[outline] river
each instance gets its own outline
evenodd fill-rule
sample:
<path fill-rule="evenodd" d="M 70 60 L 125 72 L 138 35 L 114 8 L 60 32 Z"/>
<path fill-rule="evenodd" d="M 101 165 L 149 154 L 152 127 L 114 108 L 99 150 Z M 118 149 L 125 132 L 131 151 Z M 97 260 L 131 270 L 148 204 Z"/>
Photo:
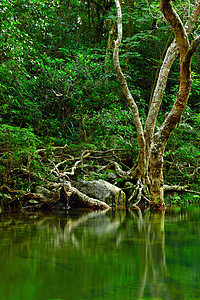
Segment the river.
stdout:
<path fill-rule="evenodd" d="M 190 207 L 186 208 L 168 208 L 165 213 L 157 214 L 150 214 L 149 210 L 143 211 L 138 209 L 130 211 L 122 210 L 112 210 L 97 212 L 90 212 L 83 210 L 48 214 L 38 213 L 1 215 L 0 230 L 0 299 L 5 300 L 97 300 L 168 299 L 200 299 L 200 208 Z"/>

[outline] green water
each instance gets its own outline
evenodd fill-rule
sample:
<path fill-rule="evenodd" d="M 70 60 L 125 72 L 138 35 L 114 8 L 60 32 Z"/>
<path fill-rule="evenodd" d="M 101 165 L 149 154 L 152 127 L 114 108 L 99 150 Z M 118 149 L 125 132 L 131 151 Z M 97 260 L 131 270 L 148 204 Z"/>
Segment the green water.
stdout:
<path fill-rule="evenodd" d="M 165 214 L 158 214 L 150 215 L 149 211 L 124 211 L 90 212 L 84 211 L 66 212 L 62 214 L 28 214 L 1 216 L 0 229 L 0 300 L 66 300 L 103 299 L 107 300 L 146 299 L 200 299 L 200 208 L 174 209 L 168 209 Z"/>

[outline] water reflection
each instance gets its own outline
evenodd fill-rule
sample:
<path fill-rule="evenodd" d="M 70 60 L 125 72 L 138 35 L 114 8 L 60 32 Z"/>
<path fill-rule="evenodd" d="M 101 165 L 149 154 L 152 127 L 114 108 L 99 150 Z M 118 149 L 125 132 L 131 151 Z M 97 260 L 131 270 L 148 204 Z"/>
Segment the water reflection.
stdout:
<path fill-rule="evenodd" d="M 192 299 L 200 297 L 200 258 L 199 254 L 200 236 L 199 208 L 194 209 L 167 210 L 166 214 L 152 214 L 148 211 L 136 210 L 132 211 L 120 210 L 98 212 L 76 211 L 50 215 L 36 214 L 1 216 L 0 231 L 0 243 L 1 251 L 0 262 L 1 266 L 0 279 L 1 286 L 0 293 L 0 299 L 30 299 L 79 299 Z"/>

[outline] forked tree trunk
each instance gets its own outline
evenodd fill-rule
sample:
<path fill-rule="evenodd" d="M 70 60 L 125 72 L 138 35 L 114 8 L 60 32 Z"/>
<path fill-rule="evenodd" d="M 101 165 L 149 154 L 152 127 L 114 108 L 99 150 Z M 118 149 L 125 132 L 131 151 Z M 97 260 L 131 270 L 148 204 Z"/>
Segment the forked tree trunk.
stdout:
<path fill-rule="evenodd" d="M 157 190 L 160 190 L 160 195 L 162 195 L 161 199 L 163 199 L 163 191 L 162 185 L 163 179 L 163 174 L 157 174 L 158 177 L 162 178 L 160 182 L 161 182 L 161 188 L 159 183 L 159 181 L 154 180 L 156 172 L 155 173 L 156 168 L 153 166 L 160 163 L 156 161 L 155 155 L 151 157 L 151 163 L 150 160 L 150 156 L 153 136 L 154 134 L 156 122 L 158 114 L 163 98 L 164 93 L 166 86 L 169 73 L 173 64 L 179 53 L 178 45 L 177 44 L 176 39 L 175 39 L 168 48 L 161 67 L 159 73 L 157 81 L 153 94 L 152 100 L 150 104 L 148 115 L 144 130 L 144 134 L 145 138 L 146 146 L 147 162 L 150 162 L 151 177 L 154 183 L 152 183 L 152 190 L 151 194 L 154 195 L 155 191 L 156 181 L 157 183 Z M 197 1 L 193 10 L 188 20 L 185 25 L 185 29 L 188 35 L 191 33 L 197 21 L 200 14 L 200 1 Z M 145 167 L 148 169 L 149 165 Z M 165 202 L 161 200 L 160 203 Z"/>
<path fill-rule="evenodd" d="M 145 199 L 147 195 L 147 187 L 150 187 L 150 205 L 152 209 L 162 209 L 165 207 L 164 200 L 164 193 L 163 189 L 164 185 L 163 172 L 163 158 L 165 147 L 176 125 L 179 125 L 180 121 L 188 100 L 192 82 L 190 69 L 191 59 L 198 46 L 200 41 L 199 37 L 193 41 L 192 45 L 189 44 L 188 36 L 195 24 L 200 14 L 200 1 L 196 2 L 195 7 L 185 27 L 183 25 L 181 20 L 176 12 L 173 8 L 170 0 L 161 1 L 161 8 L 164 15 L 171 26 L 174 32 L 176 39 L 171 45 L 168 50 L 161 68 L 151 105 L 150 106 L 146 124 L 144 130 L 140 120 L 138 108 L 131 94 L 119 63 L 119 49 L 122 38 L 122 19 L 121 8 L 119 0 L 115 0 L 117 10 L 118 20 L 117 26 L 118 32 L 118 36 L 115 45 L 113 56 L 115 69 L 122 87 L 123 92 L 131 107 L 133 112 L 133 116 L 137 132 L 139 149 L 138 166 L 132 174 L 133 178 L 138 179 L 138 195 L 140 199 L 142 194 Z M 180 52 L 180 82 L 179 89 L 176 100 L 171 111 L 166 118 L 163 124 L 157 133 L 154 133 L 156 120 L 163 97 L 169 72 L 178 52 Z"/>
<path fill-rule="evenodd" d="M 176 12 L 173 8 L 172 4 L 170 0 L 162 0 L 161 3 L 161 8 L 163 13 L 167 20 L 170 24 L 174 32 L 178 46 L 180 54 L 180 79 L 179 90 L 174 104 L 170 113 L 169 113 L 159 131 L 154 135 L 153 142 L 151 147 L 150 166 L 150 188 L 151 208 L 155 207 L 157 209 L 158 206 L 163 206 L 164 200 L 163 188 L 164 184 L 163 175 L 163 158 L 165 147 L 176 125 L 179 126 L 180 121 L 183 113 L 187 104 L 191 88 L 192 83 L 191 76 L 191 62 L 192 56 L 197 49 L 200 41 L 200 37 L 196 38 L 191 45 L 190 45 L 187 33 L 183 25 L 181 20 Z"/>

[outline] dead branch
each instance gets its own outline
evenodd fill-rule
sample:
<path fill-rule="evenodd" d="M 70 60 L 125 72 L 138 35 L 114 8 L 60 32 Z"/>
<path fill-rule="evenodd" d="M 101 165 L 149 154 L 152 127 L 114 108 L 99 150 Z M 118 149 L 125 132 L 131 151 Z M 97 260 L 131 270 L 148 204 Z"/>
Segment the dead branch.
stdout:
<path fill-rule="evenodd" d="M 83 159 L 84 159 L 90 156 L 90 152 L 87 150 L 85 151 L 81 154 L 81 159 L 75 162 L 74 166 L 72 167 L 70 172 L 66 171 L 61 173 L 58 168 L 59 166 L 63 165 L 63 164 L 68 162 L 70 160 L 65 160 L 61 162 L 54 166 L 54 169 L 51 170 L 51 173 L 55 173 L 59 178 L 61 177 L 65 177 L 69 175 L 73 176 L 75 175 L 75 171 L 80 163 L 82 163 Z"/>
<path fill-rule="evenodd" d="M 194 176 L 196 172 L 197 173 L 199 169 L 200 171 L 200 167 L 198 167 L 194 169 L 193 173 L 188 175 L 189 176 Z"/>
<path fill-rule="evenodd" d="M 48 151 L 50 149 L 51 150 L 55 150 L 59 149 L 66 150 L 64 149 L 69 148 L 67 144 L 63 145 L 65 146 L 56 146 L 54 147 L 50 146 L 49 148 L 37 149 L 36 152 L 37 153 Z"/>
<path fill-rule="evenodd" d="M 72 155 L 71 158 L 70 158 L 58 163 L 58 164 L 55 165 L 55 168 L 57 168 L 62 165 L 70 161 L 74 161 L 75 159 Z"/>

